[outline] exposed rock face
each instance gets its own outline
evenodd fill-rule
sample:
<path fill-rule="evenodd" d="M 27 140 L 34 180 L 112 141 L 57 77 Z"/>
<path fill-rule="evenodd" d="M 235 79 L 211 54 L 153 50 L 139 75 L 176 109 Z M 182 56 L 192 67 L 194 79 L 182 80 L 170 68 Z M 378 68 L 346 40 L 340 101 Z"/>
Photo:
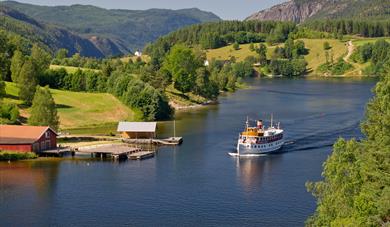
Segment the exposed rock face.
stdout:
<path fill-rule="evenodd" d="M 290 0 L 290 1 L 277 5 L 265 10 L 256 13 L 247 18 L 246 20 L 267 20 L 286 21 L 290 21 L 298 23 L 302 22 L 316 14 L 330 1 L 326 0 L 315 0 L 303 2 L 300 3 L 294 0 Z"/>

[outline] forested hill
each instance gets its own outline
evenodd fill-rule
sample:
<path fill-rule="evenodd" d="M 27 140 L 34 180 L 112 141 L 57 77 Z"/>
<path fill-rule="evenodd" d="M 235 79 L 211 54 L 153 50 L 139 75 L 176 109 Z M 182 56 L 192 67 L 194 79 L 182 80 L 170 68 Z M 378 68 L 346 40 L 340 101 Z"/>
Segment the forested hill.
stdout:
<path fill-rule="evenodd" d="M 2 22 L 0 25 L 0 30 L 4 30 L 11 34 L 18 35 L 25 39 L 26 45 L 21 46 L 28 46 L 32 43 L 38 43 L 48 50 L 55 51 L 61 48 L 67 49 L 69 54 L 72 55 L 76 53 L 80 53 L 83 56 L 104 57 L 104 53 L 91 41 L 78 35 L 61 28 L 36 21 L 36 20 L 8 7 L 2 6 L 0 9 L 0 14 Z M 110 53 L 119 53 L 119 52 L 111 48 Z M 27 47 L 23 49 L 28 49 Z"/>
<path fill-rule="evenodd" d="M 63 27 L 86 38 L 95 44 L 105 56 L 119 54 L 115 51 L 111 51 L 113 48 L 121 53 L 127 53 L 131 50 L 142 49 L 146 43 L 155 41 L 159 37 L 173 31 L 185 26 L 195 24 L 212 21 L 222 20 L 213 13 L 205 12 L 195 8 L 191 9 L 173 10 L 161 9 L 139 10 L 110 10 L 88 5 L 56 6 L 42 6 L 20 3 L 12 1 L 0 2 L 0 4 L 18 11 L 38 21 Z"/>
<path fill-rule="evenodd" d="M 290 1 L 277 5 L 265 10 L 255 13 L 247 18 L 247 20 L 267 20 L 290 21 L 300 23 L 307 20 L 326 19 L 366 19 L 377 20 L 390 19 L 390 1 L 380 0 L 290 0 Z"/>

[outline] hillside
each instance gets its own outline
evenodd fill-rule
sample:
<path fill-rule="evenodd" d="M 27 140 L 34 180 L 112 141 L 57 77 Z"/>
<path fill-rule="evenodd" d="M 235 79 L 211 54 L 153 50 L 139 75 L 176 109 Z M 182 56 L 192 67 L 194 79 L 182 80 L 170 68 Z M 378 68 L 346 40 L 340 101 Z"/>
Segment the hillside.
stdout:
<path fill-rule="evenodd" d="M 101 127 L 107 127 L 107 125 L 114 124 L 121 120 L 132 120 L 135 116 L 133 111 L 120 102 L 120 101 L 110 94 L 104 93 L 95 93 L 75 92 L 51 89 L 52 94 L 56 103 L 58 112 L 60 119 L 60 128 L 66 131 L 69 129 L 76 129 L 92 127 L 100 128 Z M 6 82 L 6 91 L 7 95 L 3 102 L 10 103 L 21 104 L 21 102 L 18 98 L 18 87 L 13 83 Z M 29 116 L 29 109 L 21 108 L 21 114 L 24 118 Z"/>
<path fill-rule="evenodd" d="M 40 43 L 41 46 L 46 46 L 46 49 L 53 51 L 63 48 L 68 50 L 70 55 L 79 52 L 81 55 L 86 56 L 103 57 L 104 55 L 94 43 L 89 40 L 60 27 L 54 26 L 39 22 L 32 18 L 18 11 L 2 5 L 0 8 L 0 15 L 2 19 L 2 23 L 0 25 L 0 30 L 4 30 L 13 34 L 19 35 L 25 39 L 27 43 Z"/>
<path fill-rule="evenodd" d="M 335 39 L 299 39 L 305 42 L 305 46 L 308 50 L 308 54 L 304 56 L 304 57 L 308 64 L 307 66 L 308 74 L 311 75 L 317 75 L 317 70 L 320 65 L 326 62 L 326 57 L 323 48 L 324 43 L 327 42 L 332 46 L 332 50 L 333 58 L 337 59 L 346 55 L 347 49 L 345 42 Z M 250 56 L 257 56 L 257 53 L 249 50 L 250 44 L 242 44 L 238 50 L 234 50 L 233 45 L 230 45 L 223 47 L 215 49 L 208 49 L 206 53 L 208 60 L 216 59 L 217 60 L 229 60 L 232 56 L 239 62 Z M 363 45 L 363 43 L 369 42 L 373 43 L 379 39 L 365 39 L 361 38 L 359 39 L 352 39 L 355 46 Z M 355 70 L 348 73 L 349 76 L 353 76 L 360 75 L 359 69 L 360 71 L 365 65 L 354 64 Z M 267 45 L 268 49 L 267 57 L 270 59 L 277 45 L 271 46 Z M 283 44 L 279 44 L 278 46 L 283 47 Z"/>
<path fill-rule="evenodd" d="M 376 19 L 381 20 L 390 18 L 390 1 L 374 0 L 291 0 L 284 3 L 276 5 L 270 8 L 253 14 L 246 19 L 249 20 L 266 20 L 289 21 L 300 23 L 308 20 L 319 19 L 340 19 L 344 18 L 353 19 Z"/>
<path fill-rule="evenodd" d="M 152 42 L 161 36 L 185 26 L 204 22 L 217 21 L 221 19 L 213 13 L 205 12 L 195 8 L 191 9 L 173 10 L 161 9 L 139 10 L 110 10 L 88 5 L 54 6 L 55 7 L 26 4 L 10 1 L 0 2 L 0 4 L 11 8 L 20 12 L 36 20 L 62 27 L 78 34 L 92 42 L 105 56 L 112 55 L 116 55 L 120 53 L 128 53 L 129 51 L 143 48 L 146 43 Z"/>

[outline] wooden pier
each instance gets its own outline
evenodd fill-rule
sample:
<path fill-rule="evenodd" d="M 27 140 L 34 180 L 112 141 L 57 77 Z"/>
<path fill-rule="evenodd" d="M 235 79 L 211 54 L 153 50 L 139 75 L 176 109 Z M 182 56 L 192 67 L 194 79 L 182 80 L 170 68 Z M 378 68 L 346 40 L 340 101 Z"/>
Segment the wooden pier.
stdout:
<path fill-rule="evenodd" d="M 89 154 L 93 157 L 107 158 L 105 157 L 110 156 L 116 160 L 123 159 L 127 159 L 132 154 L 142 152 L 142 149 L 140 148 L 131 147 L 125 144 L 107 144 L 105 145 L 97 145 L 93 146 L 83 147 L 77 149 L 76 152 L 82 154 Z"/>
<path fill-rule="evenodd" d="M 155 153 L 156 152 L 150 151 L 139 151 L 141 152 L 136 152 L 129 155 L 129 159 L 134 160 L 141 160 L 149 158 L 154 157 Z"/>
<path fill-rule="evenodd" d="M 51 156 L 62 157 L 66 155 L 70 154 L 74 155 L 74 152 L 72 148 L 68 147 L 57 147 L 59 148 L 47 150 L 41 151 L 37 153 L 40 156 Z"/>
<path fill-rule="evenodd" d="M 163 139 L 123 139 L 123 142 L 131 144 L 151 144 L 162 145 L 166 145 L 173 146 L 180 145 L 183 141 L 182 137 L 169 137 L 171 138 Z"/>

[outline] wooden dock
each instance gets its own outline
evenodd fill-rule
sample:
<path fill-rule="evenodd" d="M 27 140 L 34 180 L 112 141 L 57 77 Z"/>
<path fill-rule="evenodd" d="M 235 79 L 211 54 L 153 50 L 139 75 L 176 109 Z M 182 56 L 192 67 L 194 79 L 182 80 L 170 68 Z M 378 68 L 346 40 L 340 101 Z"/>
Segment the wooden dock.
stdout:
<path fill-rule="evenodd" d="M 139 151 L 141 152 L 136 152 L 128 155 L 129 159 L 134 160 L 141 160 L 149 158 L 154 157 L 155 153 L 156 152 L 150 151 Z"/>
<path fill-rule="evenodd" d="M 181 137 L 169 137 L 171 138 L 163 139 L 123 139 L 123 142 L 131 144 L 148 144 L 165 145 L 174 146 L 179 145 L 183 142 L 183 138 Z"/>
<path fill-rule="evenodd" d="M 51 156 L 62 157 L 68 154 L 70 154 L 74 155 L 74 151 L 69 147 L 59 147 L 55 149 L 46 150 L 38 152 L 37 154 L 41 156 Z"/>
<path fill-rule="evenodd" d="M 108 144 L 103 145 L 99 145 L 84 147 L 79 148 L 75 151 L 78 153 L 85 154 L 89 154 L 93 157 L 105 158 L 110 155 L 113 159 L 117 160 L 122 159 L 126 159 L 132 154 L 142 152 L 142 149 L 140 148 L 131 147 L 126 144 Z"/>

